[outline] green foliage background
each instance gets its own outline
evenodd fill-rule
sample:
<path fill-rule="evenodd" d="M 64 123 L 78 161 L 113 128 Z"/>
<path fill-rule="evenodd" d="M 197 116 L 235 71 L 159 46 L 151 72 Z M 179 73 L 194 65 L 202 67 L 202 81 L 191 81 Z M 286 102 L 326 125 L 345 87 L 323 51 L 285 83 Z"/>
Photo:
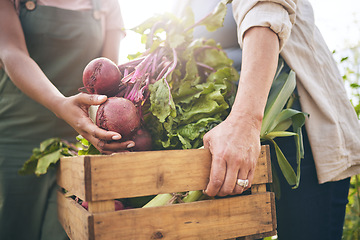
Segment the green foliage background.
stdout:
<path fill-rule="evenodd" d="M 339 64 L 339 68 L 342 73 L 343 77 L 344 83 L 348 91 L 350 100 L 360 121 L 360 40 L 356 45 L 348 48 L 346 50 L 339 54 L 342 55 Z M 347 204 L 343 236 L 343 239 L 348 240 L 355 240 L 360 239 L 360 175 L 356 175 L 351 178 L 351 183 L 349 191 L 349 198 L 348 196 L 349 203 Z M 335 51 L 334 55 L 338 54 Z"/>

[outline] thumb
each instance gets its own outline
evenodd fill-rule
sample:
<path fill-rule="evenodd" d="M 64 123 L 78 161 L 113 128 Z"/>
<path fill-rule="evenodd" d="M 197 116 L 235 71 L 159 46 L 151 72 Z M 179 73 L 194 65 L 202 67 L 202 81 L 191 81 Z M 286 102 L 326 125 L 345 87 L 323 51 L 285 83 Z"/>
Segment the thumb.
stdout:
<path fill-rule="evenodd" d="M 107 100 L 107 96 L 105 95 L 89 94 L 83 94 L 82 99 L 83 103 L 90 105 L 99 105 L 101 104 Z"/>

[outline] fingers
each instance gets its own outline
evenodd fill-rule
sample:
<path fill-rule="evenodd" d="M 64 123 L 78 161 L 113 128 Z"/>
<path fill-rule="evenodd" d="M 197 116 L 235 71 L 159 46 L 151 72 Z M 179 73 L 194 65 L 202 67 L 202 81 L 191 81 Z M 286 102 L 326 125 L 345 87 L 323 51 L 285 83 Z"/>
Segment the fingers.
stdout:
<path fill-rule="evenodd" d="M 105 130 L 100 128 L 90 120 L 86 119 L 80 124 L 84 127 L 80 127 L 81 131 L 79 131 L 79 134 L 89 141 L 96 148 L 102 153 L 106 154 L 110 154 L 114 152 L 118 152 L 122 151 L 127 150 L 136 144 L 132 141 L 122 141 L 122 137 L 119 133 Z"/>
<path fill-rule="evenodd" d="M 119 133 L 102 129 L 95 125 L 96 124 L 91 123 L 90 125 L 89 123 L 89 130 L 85 133 L 84 133 L 83 137 L 87 139 L 101 152 L 105 154 L 109 154 L 114 152 L 118 152 L 122 151 L 127 150 L 135 145 L 136 144 L 132 141 L 122 141 L 122 137 Z"/>
<path fill-rule="evenodd" d="M 227 156 L 218 157 L 213 154 L 213 159 L 211 167 L 209 182 L 207 187 L 204 193 L 210 196 L 220 196 L 235 195 L 240 194 L 247 190 L 251 187 L 254 176 L 256 161 L 250 156 L 245 157 L 241 158 L 238 156 L 230 155 L 233 157 Z M 238 179 L 248 180 L 248 185 L 244 187 L 237 184 Z"/>
<path fill-rule="evenodd" d="M 77 95 L 79 102 L 80 100 L 83 104 L 92 105 L 99 105 L 106 101 L 107 100 L 107 96 L 105 95 L 90 94 L 84 93 L 80 93 Z"/>
<path fill-rule="evenodd" d="M 82 93 L 77 94 L 77 95 L 67 98 L 67 103 L 63 109 L 61 116 L 82 136 L 90 142 L 94 147 L 98 149 L 101 153 L 108 154 L 115 152 L 127 151 L 136 144 L 132 141 L 128 140 L 128 141 L 123 140 L 121 135 L 119 133 L 105 130 L 99 127 L 90 119 L 88 111 L 90 105 L 99 105 L 107 100 L 107 96 L 103 95 L 90 94 Z"/>
<path fill-rule="evenodd" d="M 99 140 L 97 145 L 96 148 L 101 152 L 104 154 L 109 154 L 119 152 L 123 152 L 128 151 L 136 144 L 132 141 L 123 141 L 125 142 L 115 141 L 107 142 Z"/>
<path fill-rule="evenodd" d="M 234 193 L 234 189 L 236 188 L 236 183 L 238 175 L 238 173 L 237 169 L 239 169 L 239 166 L 230 166 L 235 164 L 229 164 L 229 166 L 227 170 L 223 186 L 222 186 L 217 195 L 220 196 L 224 196 L 229 195 Z"/>
<path fill-rule="evenodd" d="M 225 178 L 226 170 L 226 165 L 224 161 L 221 161 L 221 158 L 217 158 L 213 156 L 212 166 L 211 166 L 209 182 L 205 192 L 208 196 L 216 196 L 220 190 L 223 184 Z"/>

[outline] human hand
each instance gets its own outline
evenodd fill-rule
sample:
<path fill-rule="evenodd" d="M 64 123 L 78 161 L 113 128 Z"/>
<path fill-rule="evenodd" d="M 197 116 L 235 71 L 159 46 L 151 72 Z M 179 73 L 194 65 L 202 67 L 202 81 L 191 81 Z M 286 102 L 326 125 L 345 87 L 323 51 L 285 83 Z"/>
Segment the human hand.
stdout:
<path fill-rule="evenodd" d="M 91 143 L 101 152 L 105 154 L 110 154 L 116 152 L 127 151 L 127 148 L 133 147 L 135 143 L 132 141 L 120 141 L 122 136 L 118 133 L 112 131 L 108 131 L 100 128 L 90 119 L 88 112 L 91 105 L 99 105 L 106 101 L 107 97 L 103 95 L 90 94 L 82 93 L 69 97 L 65 97 L 58 105 L 57 103 L 56 111 L 54 111 L 58 117 L 63 119 L 71 126 L 81 135 Z"/>
<path fill-rule="evenodd" d="M 221 196 L 240 194 L 244 191 L 251 187 L 257 160 L 261 150 L 260 139 L 260 130 L 250 119 L 232 119 L 229 116 L 227 119 L 204 135 L 203 139 L 204 143 L 204 147 L 210 150 L 212 156 L 212 160 L 209 183 L 204 193 L 212 197 L 216 195 Z M 237 184 L 237 179 L 248 179 L 249 183 L 247 187 L 243 188 Z"/>

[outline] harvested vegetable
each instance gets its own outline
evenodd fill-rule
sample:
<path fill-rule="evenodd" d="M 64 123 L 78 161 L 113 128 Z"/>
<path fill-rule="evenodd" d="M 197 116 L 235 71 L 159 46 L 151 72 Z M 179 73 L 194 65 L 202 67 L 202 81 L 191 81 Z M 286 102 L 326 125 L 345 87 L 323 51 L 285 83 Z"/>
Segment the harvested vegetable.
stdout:
<path fill-rule="evenodd" d="M 130 150 L 135 151 L 147 151 L 152 150 L 152 139 L 150 133 L 145 128 L 142 128 L 138 129 L 132 139 L 135 143 L 135 146 Z"/>
<path fill-rule="evenodd" d="M 117 92 L 121 77 L 121 73 L 117 67 L 117 65 L 108 58 L 101 57 L 91 60 L 84 69 L 83 74 L 83 80 L 84 88 L 81 89 L 86 89 L 89 93 L 102 94 L 106 95 L 109 97 L 114 96 Z"/>
<path fill-rule="evenodd" d="M 129 100 L 121 97 L 110 97 L 103 103 L 99 107 L 97 111 L 96 120 L 96 124 L 100 127 L 107 130 L 117 132 L 121 135 L 123 140 L 127 140 L 132 138 L 135 133 L 140 126 L 140 118 L 137 109 L 133 103 Z"/>

